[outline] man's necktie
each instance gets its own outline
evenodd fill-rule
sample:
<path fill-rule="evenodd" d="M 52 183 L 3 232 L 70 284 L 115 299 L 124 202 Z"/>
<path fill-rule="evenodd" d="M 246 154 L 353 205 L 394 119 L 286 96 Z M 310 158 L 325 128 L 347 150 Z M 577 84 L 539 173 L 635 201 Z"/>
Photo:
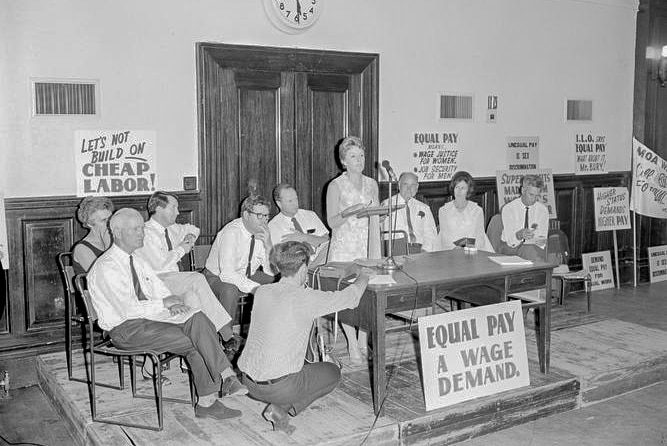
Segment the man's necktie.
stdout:
<path fill-rule="evenodd" d="M 411 219 L 411 215 L 409 206 L 406 201 L 406 209 L 405 207 L 407 224 L 409 235 L 409 242 L 411 243 L 415 243 L 416 241 L 416 236 L 415 236 L 413 227 Z"/>
<path fill-rule="evenodd" d="M 529 227 L 529 207 L 525 207 L 525 212 L 524 225 L 524 229 L 528 229 Z"/>
<path fill-rule="evenodd" d="M 249 277 L 251 276 L 251 263 L 253 256 L 254 249 L 255 243 L 255 235 L 251 235 L 249 254 L 247 264 L 246 272 L 246 276 Z"/>
<path fill-rule="evenodd" d="M 291 220 L 294 226 L 295 230 L 296 231 L 301 233 L 305 233 L 304 232 L 301 226 L 298 221 L 294 216 Z"/>
<path fill-rule="evenodd" d="M 167 229 L 166 227 L 164 230 L 164 233 L 168 250 L 169 251 L 173 250 L 173 246 Z"/>
<path fill-rule="evenodd" d="M 130 262 L 130 266 L 133 284 L 134 290 L 135 290 L 135 294 L 139 301 L 148 300 L 142 290 L 137 272 L 134 265 L 133 257 L 131 254 L 129 257 Z"/>

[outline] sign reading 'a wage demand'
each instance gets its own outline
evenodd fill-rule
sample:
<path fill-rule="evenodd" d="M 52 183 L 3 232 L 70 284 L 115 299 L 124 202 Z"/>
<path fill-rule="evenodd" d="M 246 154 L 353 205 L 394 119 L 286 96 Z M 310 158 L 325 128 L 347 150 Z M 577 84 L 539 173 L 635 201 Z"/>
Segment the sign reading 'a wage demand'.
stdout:
<path fill-rule="evenodd" d="M 507 390 L 530 385 L 522 311 L 520 301 L 511 301 L 498 304 L 482 306 L 470 309 L 427 316 L 419 318 L 419 329 L 422 371 L 426 410 L 431 410 Z"/>

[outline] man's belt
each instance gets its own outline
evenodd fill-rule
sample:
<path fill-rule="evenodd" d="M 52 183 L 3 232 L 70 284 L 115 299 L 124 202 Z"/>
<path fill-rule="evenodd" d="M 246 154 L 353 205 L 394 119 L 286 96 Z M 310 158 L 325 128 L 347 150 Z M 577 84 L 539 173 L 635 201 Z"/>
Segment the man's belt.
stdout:
<path fill-rule="evenodd" d="M 263 381 L 257 381 L 255 380 L 247 374 L 244 373 L 245 377 L 257 385 L 268 385 L 275 384 L 291 376 L 290 374 L 281 376 L 281 377 L 276 378 Z"/>

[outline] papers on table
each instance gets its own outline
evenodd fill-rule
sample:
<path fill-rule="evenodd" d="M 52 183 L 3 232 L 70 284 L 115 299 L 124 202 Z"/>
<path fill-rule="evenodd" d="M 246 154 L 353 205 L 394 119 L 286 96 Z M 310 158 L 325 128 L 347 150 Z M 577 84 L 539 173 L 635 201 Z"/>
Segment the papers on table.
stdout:
<path fill-rule="evenodd" d="M 396 284 L 396 282 L 391 275 L 385 274 L 383 275 L 376 275 L 370 278 L 369 283 L 369 284 L 378 285 L 383 285 Z"/>
<path fill-rule="evenodd" d="M 525 259 L 518 256 L 490 256 L 488 259 L 502 266 L 513 266 L 532 265 L 533 262 Z"/>

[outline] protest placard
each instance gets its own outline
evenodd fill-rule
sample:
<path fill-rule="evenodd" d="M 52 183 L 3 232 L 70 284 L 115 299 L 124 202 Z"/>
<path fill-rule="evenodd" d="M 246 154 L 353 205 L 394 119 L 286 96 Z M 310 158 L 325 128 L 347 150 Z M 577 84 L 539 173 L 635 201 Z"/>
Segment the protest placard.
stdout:
<path fill-rule="evenodd" d="M 458 133 L 436 132 L 415 132 L 413 135 L 413 172 L 418 175 L 419 181 L 440 181 L 450 179 L 457 170 L 460 151 L 460 136 Z"/>
<path fill-rule="evenodd" d="M 117 195 L 149 194 L 157 190 L 156 157 L 155 143 L 156 137 L 155 131 L 135 130 L 126 130 L 80 130 L 75 132 L 75 167 L 77 186 L 77 196 L 104 195 L 104 196 Z"/>
<path fill-rule="evenodd" d="M 443 313 L 419 318 L 419 333 L 423 382 L 426 410 L 432 410 L 475 398 L 529 385 L 530 381 L 526 349 L 522 310 L 520 301 L 511 301 L 498 304 L 482 306 L 465 310 Z"/>
<path fill-rule="evenodd" d="M 574 135 L 575 168 L 574 171 L 575 174 L 603 174 L 607 172 L 606 167 L 606 136 L 602 135 L 595 135 L 591 132 L 585 133 L 578 133 Z"/>
<path fill-rule="evenodd" d="M 629 194 L 628 188 L 623 187 L 605 187 L 603 188 L 593 188 L 595 223 L 595 231 L 602 231 L 626 229 L 631 229 L 630 219 Z"/>
<path fill-rule="evenodd" d="M 544 186 L 540 194 L 539 200 L 546 206 L 549 212 L 549 218 L 557 218 L 554 191 L 553 178 L 551 169 L 538 169 L 534 170 L 505 170 L 496 172 L 497 180 L 497 190 L 500 209 L 507 203 L 520 196 L 521 192 L 521 179 L 528 174 L 540 176 L 544 182 Z"/>
<path fill-rule="evenodd" d="M 583 269 L 589 273 L 591 277 L 591 290 L 593 291 L 605 289 L 614 287 L 614 279 L 611 264 L 611 258 L 610 251 L 605 251 L 601 252 L 585 253 L 582 256 Z"/>
<path fill-rule="evenodd" d="M 633 139 L 633 169 L 631 205 L 632 210 L 642 215 L 657 218 L 667 218 L 667 161 L 662 158 L 634 138 Z"/>
<path fill-rule="evenodd" d="M 662 246 L 648 247 L 649 264 L 650 272 L 650 282 L 653 283 L 667 280 L 667 245 L 660 245 Z"/>
<path fill-rule="evenodd" d="M 521 137 L 507 137 L 507 168 L 510 170 L 531 170 L 539 168 L 539 137 L 535 136 L 525 136 Z"/>

